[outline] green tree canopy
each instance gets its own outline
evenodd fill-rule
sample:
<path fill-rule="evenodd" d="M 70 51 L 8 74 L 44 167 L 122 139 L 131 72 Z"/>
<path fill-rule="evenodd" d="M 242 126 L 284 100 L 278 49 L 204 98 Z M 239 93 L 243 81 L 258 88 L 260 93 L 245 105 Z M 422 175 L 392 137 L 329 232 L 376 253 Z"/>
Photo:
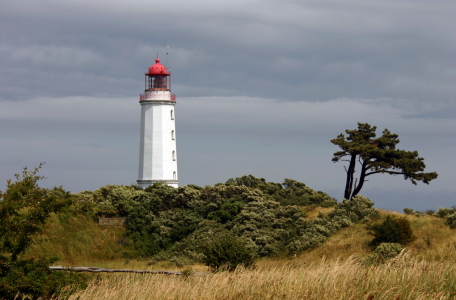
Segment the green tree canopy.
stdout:
<path fill-rule="evenodd" d="M 408 151 L 396 149 L 396 145 L 399 143 L 398 134 L 393 134 L 387 129 L 384 130 L 381 137 L 376 138 L 376 126 L 372 126 L 366 123 L 358 123 L 358 129 L 352 130 L 346 129 L 347 137 L 342 133 L 330 141 L 339 147 L 343 150 L 334 153 L 333 162 L 345 161 L 349 162 L 348 168 L 345 167 L 347 175 L 344 196 L 345 199 L 351 199 L 358 194 L 362 188 L 367 176 L 380 173 L 385 173 L 393 175 L 403 175 L 405 180 L 409 180 L 416 185 L 418 180 L 427 184 L 438 176 L 437 172 L 424 173 L 425 166 L 424 162 L 424 158 L 419 157 L 417 151 Z M 358 163 L 360 168 L 359 178 L 355 178 L 354 174 Z"/>
<path fill-rule="evenodd" d="M 25 167 L 21 175 L 15 174 L 16 181 L 7 180 L 7 191 L 0 193 L 0 299 L 16 299 L 23 295 L 28 295 L 32 300 L 41 297 L 48 299 L 54 294 L 58 293 L 62 288 L 71 284 L 85 286 L 85 276 L 71 272 L 53 272 L 47 267 L 58 259 L 56 258 L 37 258 L 24 259 L 23 254 L 31 244 L 35 243 L 35 239 L 42 231 L 43 226 L 51 213 L 57 213 L 63 211 L 71 205 L 72 201 L 67 193 L 60 188 L 55 188 L 51 191 L 38 186 L 37 182 L 44 177 L 37 175 L 38 171 L 42 164 L 30 172 Z"/>
<path fill-rule="evenodd" d="M 38 176 L 37 173 L 42 164 L 31 172 L 24 168 L 21 179 L 19 174 L 15 174 L 16 181 L 7 180 L 7 189 L 5 193 L 0 192 L 0 259 L 4 259 L 9 256 L 12 261 L 16 261 L 21 254 L 33 243 L 33 237 L 40 233 L 46 220 L 52 212 L 60 211 L 71 204 L 71 200 L 57 197 L 45 189 L 39 187 L 37 181 L 44 177 Z"/>

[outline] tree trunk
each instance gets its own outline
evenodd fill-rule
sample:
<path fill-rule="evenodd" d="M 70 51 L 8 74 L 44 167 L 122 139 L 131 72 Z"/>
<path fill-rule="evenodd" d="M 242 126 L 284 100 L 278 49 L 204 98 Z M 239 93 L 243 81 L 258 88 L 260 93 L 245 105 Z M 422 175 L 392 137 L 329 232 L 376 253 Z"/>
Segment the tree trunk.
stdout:
<path fill-rule="evenodd" d="M 351 196 L 350 200 L 358 194 L 362 188 L 365 180 L 367 167 L 368 163 L 367 161 L 364 161 L 362 165 L 361 174 L 359 179 L 359 183 L 355 188 L 352 195 Z"/>
<path fill-rule="evenodd" d="M 344 199 L 352 199 L 350 198 L 353 186 L 353 176 L 355 171 L 356 159 L 357 154 L 353 154 L 352 153 L 349 167 L 347 171 L 346 187 L 345 188 Z"/>

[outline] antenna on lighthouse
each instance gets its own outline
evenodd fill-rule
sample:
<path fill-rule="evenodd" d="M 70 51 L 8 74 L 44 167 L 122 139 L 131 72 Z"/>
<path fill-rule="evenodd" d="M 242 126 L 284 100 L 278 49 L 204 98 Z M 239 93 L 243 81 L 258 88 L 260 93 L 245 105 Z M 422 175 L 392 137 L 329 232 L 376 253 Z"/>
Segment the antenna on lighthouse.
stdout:
<path fill-rule="evenodd" d="M 168 58 L 169 50 L 168 52 L 169 48 L 169 44 L 166 44 L 166 62 L 165 66 L 167 69 Z"/>

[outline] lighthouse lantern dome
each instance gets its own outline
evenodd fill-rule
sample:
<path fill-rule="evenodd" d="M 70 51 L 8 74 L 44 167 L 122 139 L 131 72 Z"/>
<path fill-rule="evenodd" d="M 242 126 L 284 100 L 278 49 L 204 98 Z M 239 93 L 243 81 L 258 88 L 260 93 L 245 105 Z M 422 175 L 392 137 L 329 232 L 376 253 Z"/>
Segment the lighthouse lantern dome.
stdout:
<path fill-rule="evenodd" d="M 167 68 L 161 64 L 160 65 L 160 60 L 158 57 L 155 61 L 156 63 L 150 67 L 149 66 L 148 75 L 169 75 L 167 71 Z"/>
<path fill-rule="evenodd" d="M 145 73 L 145 92 L 151 91 L 164 90 L 170 90 L 170 84 L 171 86 L 170 77 L 171 74 L 167 71 L 167 68 L 160 63 L 160 60 L 157 56 L 156 63 L 149 68 L 147 73 Z"/>

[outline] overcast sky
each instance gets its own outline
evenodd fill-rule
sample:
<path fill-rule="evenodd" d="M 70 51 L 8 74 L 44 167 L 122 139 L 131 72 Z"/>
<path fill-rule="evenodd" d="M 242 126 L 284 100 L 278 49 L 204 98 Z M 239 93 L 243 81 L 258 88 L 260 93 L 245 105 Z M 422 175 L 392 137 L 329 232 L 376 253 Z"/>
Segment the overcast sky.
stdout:
<path fill-rule="evenodd" d="M 416 186 L 399 176 L 379 175 L 371 176 L 361 192 L 375 202 L 377 207 L 401 211 L 405 207 L 423 210 L 456 205 L 456 59 L 456 4 L 455 0 L 420 1 L 376 0 L 308 1 L 185 1 L 41 0 L 2 0 L 0 7 L 0 189 L 5 190 L 6 180 L 26 166 L 32 168 L 45 161 L 41 174 L 48 178 L 40 184 L 46 187 L 60 185 L 73 192 L 96 189 L 107 184 L 131 184 L 137 181 L 139 148 L 140 94 L 144 88 L 144 73 L 154 62 L 157 52 L 165 65 L 165 45 L 169 44 L 168 67 L 172 69 L 172 92 L 177 95 L 176 122 L 179 184 L 212 185 L 230 178 L 251 174 L 278 183 L 290 177 L 341 200 L 345 183 L 343 163 L 332 164 L 331 158 L 338 148 L 329 141 L 347 129 L 355 129 L 358 121 L 377 125 L 379 134 L 386 128 L 400 136 L 399 149 L 417 150 L 427 165 L 426 171 L 436 171 L 440 176 L 428 185 L 420 183 Z"/>

